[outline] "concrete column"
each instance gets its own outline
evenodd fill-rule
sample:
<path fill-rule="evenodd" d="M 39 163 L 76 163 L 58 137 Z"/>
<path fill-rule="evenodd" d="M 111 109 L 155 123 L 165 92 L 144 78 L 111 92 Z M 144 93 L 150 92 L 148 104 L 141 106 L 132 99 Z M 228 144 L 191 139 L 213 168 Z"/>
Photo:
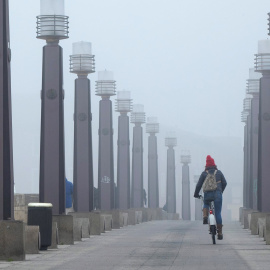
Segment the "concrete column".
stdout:
<path fill-rule="evenodd" d="M 42 92 L 41 96 L 42 100 L 41 109 L 41 137 L 40 160 L 40 185 L 39 190 L 40 198 L 40 202 L 53 203 L 53 214 L 61 214 L 65 213 L 65 163 L 64 140 L 64 90 L 62 89 L 63 83 L 63 69 L 62 48 L 58 45 L 58 41 L 53 42 L 48 42 L 46 46 L 43 47 Z"/>
<path fill-rule="evenodd" d="M 135 123 L 135 125 L 133 128 L 133 138 L 132 159 L 132 180 L 131 201 L 131 207 L 134 208 L 139 208 L 143 207 L 143 139 L 142 132 L 143 130 L 140 123 Z"/>
<path fill-rule="evenodd" d="M 258 128 L 259 122 L 258 118 L 259 112 L 259 96 L 257 95 L 253 95 L 253 98 L 251 102 L 251 149 L 250 154 L 251 152 L 251 157 L 250 161 L 251 165 L 250 168 L 251 168 L 250 172 L 252 185 L 252 209 L 257 210 L 257 189 L 258 169 Z"/>
<path fill-rule="evenodd" d="M 109 210 L 114 209 L 114 193 L 115 189 L 114 178 L 114 169 L 113 146 L 113 138 L 112 115 L 112 103 L 108 96 L 102 96 L 102 99 L 99 104 L 99 151 L 98 173 L 99 203 L 99 208 L 102 210 Z"/>
<path fill-rule="evenodd" d="M 190 220 L 191 218 L 190 199 L 190 185 L 189 172 L 189 168 L 188 164 L 184 163 L 182 167 L 182 216 L 183 220 Z"/>
<path fill-rule="evenodd" d="M 117 207 L 122 210 L 130 208 L 130 151 L 129 128 L 129 118 L 126 112 L 121 114 L 118 118 L 118 140 L 117 144 L 118 148 L 117 163 L 117 188 L 118 192 L 117 197 Z"/>
<path fill-rule="evenodd" d="M 10 69 L 11 53 L 10 48 L 9 25 L 9 0 L 2 0 L 0 3 L 0 220 L 14 219 L 14 185 L 13 162 L 13 154 L 12 131 L 11 99 L 11 74 Z"/>
<path fill-rule="evenodd" d="M 85 76 L 79 76 L 75 81 L 75 102 L 74 125 L 74 173 L 73 177 L 74 187 L 74 210 L 78 212 L 88 212 L 93 210 L 93 172 L 92 149 L 92 128 L 91 124 L 92 120 L 91 109 L 90 80 Z"/>
<path fill-rule="evenodd" d="M 176 193 L 175 174 L 175 152 L 172 146 L 169 146 L 168 150 L 167 151 L 167 192 L 166 196 L 167 212 L 170 213 L 176 213 Z"/>
<path fill-rule="evenodd" d="M 150 133 L 150 135 L 148 138 L 148 207 L 151 208 L 158 208 L 159 206 L 159 191 L 158 172 L 158 164 L 157 143 L 157 138 L 155 134 L 156 133 Z"/>

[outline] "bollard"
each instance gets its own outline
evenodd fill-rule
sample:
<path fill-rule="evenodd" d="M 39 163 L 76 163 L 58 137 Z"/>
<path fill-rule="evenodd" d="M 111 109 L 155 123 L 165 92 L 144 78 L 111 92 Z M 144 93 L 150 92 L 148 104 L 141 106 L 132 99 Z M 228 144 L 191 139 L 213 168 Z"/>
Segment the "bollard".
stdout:
<path fill-rule="evenodd" d="M 0 223 L 0 260 L 11 261 L 20 261 L 25 260 L 25 226 L 23 222 L 21 221 L 17 221 L 1 220 Z"/>
<path fill-rule="evenodd" d="M 59 243 L 61 245 L 73 245 L 74 243 L 73 224 L 73 216 L 69 215 L 53 215 L 53 222 L 57 222 L 58 231 Z"/>

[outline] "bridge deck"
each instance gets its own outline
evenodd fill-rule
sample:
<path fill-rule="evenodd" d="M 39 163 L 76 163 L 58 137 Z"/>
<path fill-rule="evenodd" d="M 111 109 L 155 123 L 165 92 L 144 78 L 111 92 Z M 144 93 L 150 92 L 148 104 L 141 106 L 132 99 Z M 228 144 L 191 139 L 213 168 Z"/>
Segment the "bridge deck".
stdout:
<path fill-rule="evenodd" d="M 62 246 L 57 250 L 44 251 L 37 255 L 27 255 L 26 261 L 22 262 L 0 262 L 0 268 L 15 269 L 58 269 L 56 270 L 65 269 L 88 269 L 103 270 L 110 269 L 125 270 L 134 269 L 183 270 L 204 269 L 211 270 L 213 269 L 226 270 L 230 269 L 237 270 L 269 269 L 270 261 L 270 246 L 266 246 L 262 239 L 257 236 L 252 236 L 249 231 L 242 229 L 239 223 L 232 223 L 224 225 L 224 240 L 218 241 L 216 245 L 211 244 L 211 238 L 207 231 L 207 226 L 195 221 L 154 221 L 111 231 L 100 236 L 94 236 L 81 242 L 77 242 L 72 246 Z"/>

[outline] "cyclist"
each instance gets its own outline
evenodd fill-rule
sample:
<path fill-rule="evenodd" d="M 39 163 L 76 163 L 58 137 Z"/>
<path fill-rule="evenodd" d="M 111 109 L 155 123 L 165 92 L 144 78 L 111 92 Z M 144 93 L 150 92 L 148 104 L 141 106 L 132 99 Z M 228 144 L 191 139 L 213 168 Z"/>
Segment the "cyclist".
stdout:
<path fill-rule="evenodd" d="M 206 158 L 206 164 L 205 169 L 202 173 L 197 184 L 195 189 L 194 196 L 195 198 L 199 198 L 199 193 L 201 189 L 205 179 L 208 174 L 215 174 L 215 176 L 217 184 L 217 188 L 215 192 L 214 207 L 215 205 L 215 214 L 216 218 L 218 235 L 218 239 L 221 240 L 223 239 L 222 228 L 222 219 L 221 215 L 222 205 L 222 194 L 226 187 L 227 183 L 225 178 L 223 174 L 220 170 L 218 170 L 214 160 L 209 154 Z M 203 224 L 208 224 L 208 218 L 209 206 L 210 204 L 208 200 L 207 202 L 204 195 L 203 217 Z"/>

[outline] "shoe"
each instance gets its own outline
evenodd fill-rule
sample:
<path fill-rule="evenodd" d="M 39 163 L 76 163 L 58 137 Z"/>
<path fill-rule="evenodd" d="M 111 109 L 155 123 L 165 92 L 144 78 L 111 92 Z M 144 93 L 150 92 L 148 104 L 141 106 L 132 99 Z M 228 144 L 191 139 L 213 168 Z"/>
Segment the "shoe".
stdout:
<path fill-rule="evenodd" d="M 221 224 L 217 224 L 218 239 L 219 240 L 223 240 L 222 227 L 224 226 Z"/>
<path fill-rule="evenodd" d="M 203 208 L 203 224 L 208 224 L 208 212 L 209 212 L 208 208 Z"/>

